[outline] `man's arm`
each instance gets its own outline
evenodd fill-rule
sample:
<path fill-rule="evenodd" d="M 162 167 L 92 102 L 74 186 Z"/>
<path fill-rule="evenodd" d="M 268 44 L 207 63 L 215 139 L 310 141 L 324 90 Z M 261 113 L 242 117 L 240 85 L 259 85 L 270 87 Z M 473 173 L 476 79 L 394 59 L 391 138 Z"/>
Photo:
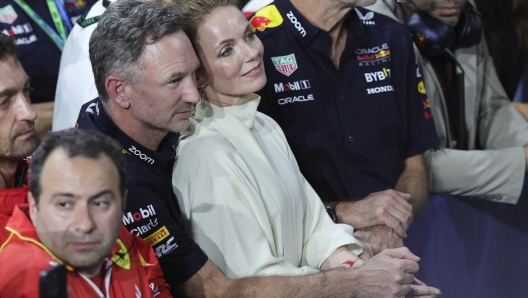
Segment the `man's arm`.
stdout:
<path fill-rule="evenodd" d="M 413 208 L 413 215 L 416 216 L 420 213 L 427 203 L 429 195 L 429 189 L 427 177 L 428 177 L 426 168 L 424 163 L 423 156 L 420 154 L 408 158 L 405 160 L 404 169 L 394 188 L 397 192 L 398 191 L 410 194 L 410 199 L 409 201 Z"/>
<path fill-rule="evenodd" d="M 411 291 L 432 297 L 440 294 L 439 290 L 434 288 L 416 284 L 413 274 L 418 271 L 418 257 L 414 256 L 406 247 L 385 251 L 366 262 L 361 268 L 342 268 L 326 271 L 311 275 L 297 276 L 279 276 L 253 277 L 234 280 L 226 278 L 210 259 L 199 272 L 177 289 L 179 294 L 186 297 L 190 296 L 197 297 L 393 297 L 406 294 Z"/>

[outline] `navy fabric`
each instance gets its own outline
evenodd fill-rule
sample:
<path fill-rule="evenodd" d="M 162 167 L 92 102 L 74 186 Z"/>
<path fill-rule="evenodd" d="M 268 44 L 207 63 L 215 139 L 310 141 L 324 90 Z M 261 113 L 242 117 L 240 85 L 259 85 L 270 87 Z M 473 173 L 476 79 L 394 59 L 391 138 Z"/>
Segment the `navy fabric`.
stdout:
<path fill-rule="evenodd" d="M 517 205 L 503 204 L 475 198 L 453 196 L 445 194 L 439 194 L 432 196 L 429 203 L 421 214 L 413 222 L 407 232 L 408 236 L 404 243 L 410 250 L 421 258 L 420 267 L 417 278 L 429 285 L 437 287 L 444 293 L 442 297 L 459 298 L 495 298 L 499 297 L 520 298 L 528 296 L 528 187 L 524 187 Z M 525 177 L 524 186 L 528 183 Z"/>
<path fill-rule="evenodd" d="M 175 159 L 175 152 L 174 148 L 177 143 L 178 135 L 170 132 L 162 141 L 157 152 L 141 145 L 122 132 L 105 113 L 101 101 L 97 98 L 83 105 L 80 112 L 76 127 L 100 132 L 117 140 L 123 147 L 122 153 L 125 154 L 128 195 L 123 223 L 128 230 L 146 240 L 153 246 L 164 274 L 165 279 L 173 291 L 202 268 L 208 258 L 194 241 L 184 232 L 181 214 L 172 186 L 172 170 Z"/>
<path fill-rule="evenodd" d="M 263 97 L 258 109 L 276 120 L 283 130 L 296 157 L 303 174 L 323 200 L 340 200 L 361 199 L 373 192 L 393 188 L 403 171 L 405 159 L 422 153 L 428 149 L 439 145 L 430 109 L 416 64 L 410 33 L 403 25 L 387 17 L 362 8 L 352 9 L 344 21 L 348 29 L 346 46 L 340 60 L 339 69 L 335 67 L 329 56 L 330 40 L 328 33 L 310 24 L 293 6 L 288 0 L 276 0 L 275 4 L 284 22 L 277 27 L 278 18 L 267 20 L 261 11 L 256 13 L 257 18 L 251 21 L 252 25 L 261 29 L 257 35 L 264 43 L 264 63 L 268 80 L 266 86 L 257 93 Z"/>
<path fill-rule="evenodd" d="M 32 91 L 31 98 L 33 103 L 47 102 L 54 101 L 60 61 L 61 52 L 45 32 L 12 0 L 0 0 L 0 32 L 6 35 L 14 37 L 19 49 L 19 59 L 28 76 L 32 79 L 31 86 L 35 89 Z M 81 15 L 94 4 L 98 0 L 65 0 L 65 7 L 70 18 L 74 20 Z M 50 27 L 56 30 L 45 0 L 24 0 Z"/>

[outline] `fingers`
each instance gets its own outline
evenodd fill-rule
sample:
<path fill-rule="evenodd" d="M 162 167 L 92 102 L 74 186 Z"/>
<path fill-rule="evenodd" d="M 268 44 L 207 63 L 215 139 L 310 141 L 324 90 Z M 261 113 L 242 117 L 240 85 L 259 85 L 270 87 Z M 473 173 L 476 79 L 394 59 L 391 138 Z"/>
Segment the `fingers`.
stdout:
<path fill-rule="evenodd" d="M 417 262 L 421 259 L 420 258 L 412 253 L 409 249 L 405 247 L 400 248 L 391 249 L 387 249 L 381 252 L 381 253 L 394 258 L 403 259 L 409 260 Z"/>
<path fill-rule="evenodd" d="M 406 234 L 401 232 L 401 230 L 405 231 L 412 221 L 412 205 L 404 198 L 409 195 L 392 190 L 387 190 L 378 196 L 376 203 L 378 205 L 375 216 L 386 225 L 394 229 L 400 236 L 405 238 Z"/>
<path fill-rule="evenodd" d="M 389 213 L 383 220 L 383 224 L 390 228 L 392 228 L 400 237 L 405 238 L 407 237 L 406 231 L 403 226 L 399 218 L 393 216 L 393 214 Z M 403 218 L 403 214 L 401 214 L 402 219 Z"/>
<path fill-rule="evenodd" d="M 406 295 L 413 297 L 436 297 L 442 294 L 440 290 L 436 288 L 427 286 L 425 285 L 417 285 L 414 284 L 410 285 L 410 289 L 411 288 L 408 294 Z"/>

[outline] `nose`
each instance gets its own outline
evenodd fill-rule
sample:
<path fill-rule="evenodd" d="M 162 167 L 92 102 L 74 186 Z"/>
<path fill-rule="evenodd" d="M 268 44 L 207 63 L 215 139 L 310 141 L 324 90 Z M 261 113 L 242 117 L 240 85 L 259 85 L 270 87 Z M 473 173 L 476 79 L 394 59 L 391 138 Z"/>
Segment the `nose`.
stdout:
<path fill-rule="evenodd" d="M 260 53 L 258 43 L 251 44 L 247 42 L 244 42 L 243 47 L 242 45 L 243 48 L 248 61 L 251 61 L 259 57 Z"/>
<path fill-rule="evenodd" d="M 17 121 L 34 121 L 37 117 L 37 115 L 30 102 L 28 98 L 22 93 L 20 93 L 17 98 L 15 105 L 15 109 L 17 117 Z"/>
<path fill-rule="evenodd" d="M 75 209 L 73 216 L 73 228 L 75 232 L 86 234 L 92 232 L 96 227 L 95 221 L 93 219 L 89 206 L 82 204 L 76 204 Z"/>
<path fill-rule="evenodd" d="M 193 76 L 192 78 L 188 77 L 190 78 L 185 78 L 185 83 L 184 81 L 185 86 L 184 91 L 182 96 L 182 100 L 183 102 L 194 103 L 192 104 L 199 102 L 200 98 L 197 88 L 196 82 Z"/>

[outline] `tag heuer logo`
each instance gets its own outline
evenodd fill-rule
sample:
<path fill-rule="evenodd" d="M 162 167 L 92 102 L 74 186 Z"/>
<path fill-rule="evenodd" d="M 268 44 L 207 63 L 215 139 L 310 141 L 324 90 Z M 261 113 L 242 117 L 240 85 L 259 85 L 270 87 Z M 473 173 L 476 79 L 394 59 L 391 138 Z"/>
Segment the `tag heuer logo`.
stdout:
<path fill-rule="evenodd" d="M 277 71 L 287 76 L 289 76 L 298 68 L 294 54 L 289 54 L 291 55 L 275 57 L 271 57 L 273 63 Z"/>
<path fill-rule="evenodd" d="M 0 9 L 0 22 L 8 24 L 12 24 L 17 18 L 18 16 L 15 11 L 13 7 L 10 5 L 8 5 Z"/>

